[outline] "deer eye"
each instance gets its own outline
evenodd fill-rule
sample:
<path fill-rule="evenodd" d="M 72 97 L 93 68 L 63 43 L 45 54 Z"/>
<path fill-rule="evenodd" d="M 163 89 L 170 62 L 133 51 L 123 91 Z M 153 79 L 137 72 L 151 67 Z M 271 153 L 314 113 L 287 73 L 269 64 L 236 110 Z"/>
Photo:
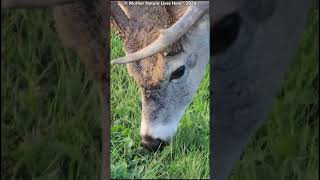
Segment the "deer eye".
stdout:
<path fill-rule="evenodd" d="M 174 79 L 178 79 L 182 77 L 184 74 L 185 70 L 185 66 L 183 66 L 185 65 L 181 66 L 177 69 L 171 74 L 170 81 Z"/>

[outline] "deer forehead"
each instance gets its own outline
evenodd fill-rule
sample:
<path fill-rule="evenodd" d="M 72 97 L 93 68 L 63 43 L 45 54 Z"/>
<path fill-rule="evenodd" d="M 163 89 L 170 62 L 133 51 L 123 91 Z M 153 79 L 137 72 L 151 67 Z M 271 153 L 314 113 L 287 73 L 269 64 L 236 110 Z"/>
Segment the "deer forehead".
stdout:
<path fill-rule="evenodd" d="M 134 79 L 140 87 L 149 88 L 153 88 L 158 87 L 164 82 L 170 78 L 171 73 L 181 66 L 185 64 L 189 56 L 193 54 L 197 54 L 201 53 L 206 46 L 208 46 L 209 26 L 209 15 L 206 15 L 193 27 L 177 42 L 165 50 L 150 57 L 143 60 L 132 63 L 127 64 L 128 72 Z M 164 56 L 168 53 L 173 53 L 173 56 Z M 154 37 L 149 36 L 152 40 Z M 145 47 L 148 43 L 143 44 Z M 198 48 L 202 46 L 204 48 Z"/>
<path fill-rule="evenodd" d="M 144 87 L 148 88 L 157 87 L 166 79 L 167 79 L 173 69 L 176 68 L 177 64 L 183 64 L 183 57 L 180 55 L 183 50 L 182 42 L 183 41 L 179 40 L 171 46 L 164 50 L 150 57 L 140 61 L 132 63 L 127 64 L 128 74 L 133 77 L 140 87 Z M 151 31 L 148 34 L 145 30 L 143 34 L 141 31 L 138 33 L 133 33 L 135 36 L 125 41 L 125 49 L 126 53 L 131 53 L 136 51 L 146 46 L 154 41 L 158 37 L 158 32 Z M 165 55 L 169 53 L 174 54 L 174 57 L 169 57 Z"/>
<path fill-rule="evenodd" d="M 172 72 L 178 68 L 179 67 L 185 64 L 187 55 L 186 53 L 181 53 L 173 57 L 167 57 L 162 54 L 164 53 L 159 53 L 155 55 L 144 60 L 128 64 L 127 63 L 127 67 L 129 75 L 133 77 L 140 87 L 150 88 L 155 87 L 159 87 L 160 84 L 166 80 L 168 80 Z"/>
<path fill-rule="evenodd" d="M 127 64 L 129 75 L 133 77 L 140 87 L 157 87 L 161 81 L 165 79 L 165 73 L 167 61 L 167 59 L 160 53 L 153 56 L 140 61 L 135 63 Z"/>

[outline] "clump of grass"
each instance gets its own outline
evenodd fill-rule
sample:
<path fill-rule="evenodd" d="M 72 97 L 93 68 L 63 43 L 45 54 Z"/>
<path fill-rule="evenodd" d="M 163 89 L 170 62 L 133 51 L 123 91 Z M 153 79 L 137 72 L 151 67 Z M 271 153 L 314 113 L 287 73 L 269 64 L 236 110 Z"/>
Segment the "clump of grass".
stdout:
<path fill-rule="evenodd" d="M 139 131 L 141 115 L 140 98 L 140 92 L 133 79 L 128 74 L 124 65 L 116 65 L 111 68 L 112 91 L 111 96 L 112 126 L 111 131 L 111 167 L 112 177 L 124 179 L 133 178 L 171 178 L 192 179 L 209 178 L 209 66 L 206 72 L 205 76 L 191 104 L 186 111 L 180 123 L 177 133 L 170 146 L 165 147 L 163 151 L 154 153 L 143 150 L 140 146 L 140 138 Z M 120 39 L 112 33 L 111 39 L 112 51 L 112 59 L 125 55 L 121 52 L 122 46 Z"/>

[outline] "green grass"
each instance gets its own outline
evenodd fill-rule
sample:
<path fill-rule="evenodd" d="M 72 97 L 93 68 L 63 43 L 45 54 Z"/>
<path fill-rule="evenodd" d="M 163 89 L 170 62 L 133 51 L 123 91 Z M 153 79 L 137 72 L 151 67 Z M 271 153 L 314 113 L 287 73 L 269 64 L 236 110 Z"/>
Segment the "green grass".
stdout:
<path fill-rule="evenodd" d="M 302 41 L 301 41 L 297 55 L 295 60 L 286 76 L 284 83 L 280 92 L 274 101 L 272 111 L 262 127 L 258 131 L 251 143 L 247 147 L 240 160 L 233 171 L 230 180 L 314 180 L 319 179 L 319 108 L 318 104 L 319 98 L 319 28 L 319 16 L 318 1 L 314 1 L 314 5 L 310 12 Z"/>
<path fill-rule="evenodd" d="M 11 180 L 16 179 L 22 180 L 35 179 L 39 180 L 84 179 L 98 179 L 100 174 L 100 141 L 101 137 L 100 128 L 100 107 L 97 92 L 76 55 L 68 50 L 64 49 L 53 28 L 53 17 L 46 11 L 20 11 L 2 12 L 1 34 L 2 32 L 1 65 L 1 170 L 2 179 Z"/>
<path fill-rule="evenodd" d="M 68 50 L 64 49 L 54 30 L 52 16 L 49 11 L 37 10 L 39 11 L 20 11 L 2 12 L 1 81 L 1 178 L 8 180 L 26 180 L 30 179 L 47 180 L 82 179 L 86 180 L 97 179 L 100 174 L 101 133 L 99 115 L 100 108 L 97 94 L 91 80 L 87 76 L 76 55 Z M 318 39 L 319 30 L 318 8 L 313 8 L 310 14 L 305 33 L 295 62 L 288 73 L 282 89 L 274 103 L 273 110 L 268 119 L 249 145 L 232 173 L 231 180 L 260 180 L 264 178 L 270 180 L 311 180 L 318 179 L 319 159 L 318 153 L 319 149 L 319 119 L 318 115 L 319 65 Z M 206 164 L 208 153 L 205 149 L 209 140 L 198 134 L 209 131 L 200 128 L 201 123 L 194 125 L 196 119 L 203 106 L 202 98 L 209 98 L 200 92 L 206 92 L 207 84 L 203 84 L 192 104 L 183 118 L 173 144 L 160 153 L 154 154 L 144 152 L 138 148 L 139 138 L 140 109 L 138 91 L 131 78 L 116 79 L 115 88 L 121 96 L 112 96 L 112 105 L 119 114 L 113 116 L 112 150 L 112 177 L 160 177 L 178 176 L 182 177 L 207 177 L 209 173 Z M 128 76 L 123 66 L 114 66 L 111 71 L 124 74 L 120 77 Z M 127 107 L 120 104 L 119 97 L 128 101 Z M 120 88 L 121 85 L 131 85 L 124 88 Z M 204 113 L 200 116 L 206 117 Z"/>
<path fill-rule="evenodd" d="M 129 77 L 125 65 L 114 65 L 111 70 L 112 89 L 111 93 L 112 124 L 111 155 L 111 170 L 113 178 L 149 178 L 173 178 L 192 179 L 209 178 L 209 82 L 209 67 L 207 68 L 205 76 L 192 102 L 183 116 L 179 125 L 178 131 L 170 146 L 165 147 L 163 151 L 154 153 L 143 150 L 140 146 L 141 138 L 139 134 L 140 130 L 141 109 L 140 92 L 133 78 Z M 121 41 L 112 33 L 111 46 L 112 44 L 112 59 L 123 56 Z"/>

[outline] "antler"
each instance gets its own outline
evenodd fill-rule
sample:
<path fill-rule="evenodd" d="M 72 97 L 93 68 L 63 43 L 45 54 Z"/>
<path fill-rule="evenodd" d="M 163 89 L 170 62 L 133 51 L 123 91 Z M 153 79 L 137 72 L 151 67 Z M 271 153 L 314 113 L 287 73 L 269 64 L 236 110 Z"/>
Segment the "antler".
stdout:
<path fill-rule="evenodd" d="M 47 7 L 59 5 L 69 3 L 71 3 L 77 0 L 4 0 L 2 1 L 1 2 L 2 8 L 34 8 Z"/>
<path fill-rule="evenodd" d="M 159 35 L 158 39 L 146 47 L 134 53 L 128 55 L 124 57 L 119 58 L 115 60 L 111 61 L 111 64 L 120 64 L 131 63 L 151 56 L 155 54 L 164 49 L 175 42 L 185 34 L 192 25 L 206 13 L 206 12 L 209 8 L 209 2 L 205 1 L 206 2 L 197 2 L 197 4 L 188 8 L 183 16 L 174 24 L 170 27 L 171 28 L 159 30 L 160 35 Z"/>

